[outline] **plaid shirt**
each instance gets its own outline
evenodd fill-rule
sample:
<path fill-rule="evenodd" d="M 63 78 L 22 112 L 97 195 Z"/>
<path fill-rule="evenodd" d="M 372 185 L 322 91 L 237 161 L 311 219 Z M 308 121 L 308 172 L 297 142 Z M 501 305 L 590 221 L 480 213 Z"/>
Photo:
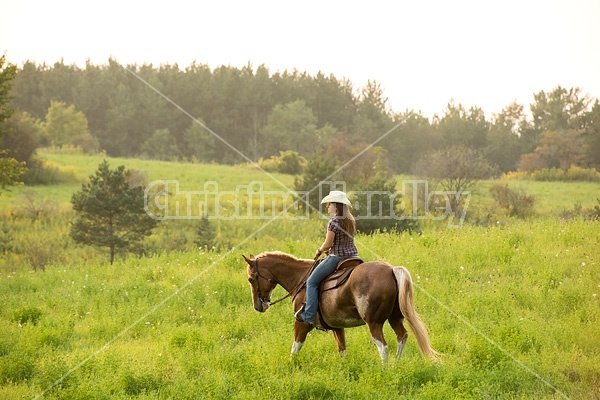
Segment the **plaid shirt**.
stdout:
<path fill-rule="evenodd" d="M 354 243 L 353 237 L 349 236 L 345 231 L 343 231 L 338 220 L 338 217 L 332 217 L 329 221 L 327 229 L 328 231 L 332 231 L 335 233 L 334 242 L 333 246 L 331 250 L 331 254 L 343 257 L 358 256 L 358 252 L 356 247 Z"/>

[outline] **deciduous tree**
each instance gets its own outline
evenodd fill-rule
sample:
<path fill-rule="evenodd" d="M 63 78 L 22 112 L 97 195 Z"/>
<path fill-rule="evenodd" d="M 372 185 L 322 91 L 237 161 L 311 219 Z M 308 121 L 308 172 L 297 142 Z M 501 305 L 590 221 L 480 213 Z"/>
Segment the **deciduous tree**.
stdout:
<path fill-rule="evenodd" d="M 588 151 L 587 154 L 587 163 L 598 170 L 600 170 L 600 103 L 597 99 L 589 114 L 589 123 L 586 129 L 586 143 Z"/>
<path fill-rule="evenodd" d="M 179 155 L 179 150 L 175 139 L 170 133 L 169 129 L 157 129 L 152 136 L 143 145 L 141 149 L 142 154 L 152 159 L 167 160 L 177 159 Z"/>
<path fill-rule="evenodd" d="M 264 155 L 269 156 L 279 154 L 280 151 L 291 150 L 297 151 L 300 155 L 309 156 L 314 152 L 315 148 L 314 140 L 317 136 L 316 119 L 311 109 L 307 106 L 303 100 L 299 100 L 282 105 L 276 105 L 269 117 L 266 125 L 263 130 L 265 137 L 266 147 Z"/>
<path fill-rule="evenodd" d="M 493 164 L 497 165 L 500 171 L 505 172 L 515 170 L 520 157 L 522 153 L 522 141 L 520 137 L 521 128 L 527 124 L 522 105 L 513 103 L 502 110 L 495 118 L 488 133 L 484 153 L 487 159 Z"/>
<path fill-rule="evenodd" d="M 486 136 L 489 130 L 489 124 L 486 120 L 485 115 L 480 108 L 474 107 L 466 110 L 462 104 L 455 105 L 453 101 L 450 101 L 444 115 L 439 121 L 438 125 L 445 147 L 458 146 L 469 147 L 475 149 L 482 149 L 486 144 Z"/>
<path fill-rule="evenodd" d="M 588 108 L 591 102 L 589 98 L 581 93 L 581 89 L 576 87 L 568 89 L 558 86 L 552 91 L 548 93 L 541 91 L 534 95 L 534 102 L 530 107 L 533 120 L 532 126 L 522 132 L 522 137 L 527 144 L 526 152 L 532 152 L 535 148 L 539 146 L 542 134 L 547 131 L 575 130 L 578 131 L 583 130 L 587 122 Z"/>
<path fill-rule="evenodd" d="M 181 155 L 189 160 L 197 160 L 201 162 L 209 162 L 214 159 L 215 151 L 215 137 L 203 126 L 196 121 L 192 121 L 192 124 L 184 131 L 181 145 L 179 146 Z M 197 120 L 204 123 L 201 119 Z"/>
<path fill-rule="evenodd" d="M 11 98 L 10 93 L 12 86 L 12 82 L 16 73 L 16 66 L 6 62 L 4 54 L 0 58 L 0 139 L 11 134 L 11 130 L 5 123 L 8 118 L 12 115 L 13 111 L 10 105 Z M 6 149 L 0 148 L 0 188 L 4 189 L 8 186 L 21 184 L 20 178 L 26 170 L 24 163 L 17 161 Z"/>
<path fill-rule="evenodd" d="M 489 163 L 480 152 L 470 148 L 462 146 L 455 146 L 436 151 L 420 160 L 417 164 L 415 172 L 419 175 L 424 177 L 431 178 L 430 187 L 434 187 L 438 185 L 445 191 L 450 201 L 452 211 L 456 212 L 459 210 L 461 194 L 465 192 L 473 190 L 478 180 L 488 178 L 494 175 L 496 171 Z"/>
<path fill-rule="evenodd" d="M 67 106 L 64 102 L 56 101 L 52 101 L 46 115 L 46 119 L 44 124 L 47 137 L 47 144 L 59 146 L 70 144 L 75 137 L 85 136 L 89 135 L 87 119 L 83 113 L 76 110 L 74 105 Z"/>
<path fill-rule="evenodd" d="M 570 130 L 552 131 L 547 131 L 543 133 L 539 147 L 534 151 L 542 156 L 550 167 L 558 167 L 565 171 L 569 169 L 572 165 L 580 165 L 587 153 L 587 146 L 584 139 L 583 131 L 571 129 Z"/>

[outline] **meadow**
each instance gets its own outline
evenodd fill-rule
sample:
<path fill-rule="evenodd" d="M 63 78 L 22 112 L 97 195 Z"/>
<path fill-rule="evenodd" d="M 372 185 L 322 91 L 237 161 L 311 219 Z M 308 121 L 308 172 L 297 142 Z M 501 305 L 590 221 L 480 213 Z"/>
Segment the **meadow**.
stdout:
<path fill-rule="evenodd" d="M 24 208 L 24 187 L 0 195 L 4 224 L 14 223 L 13 250 L 52 251 L 42 271 L 32 269 L 32 254 L 6 254 L 0 268 L 0 399 L 33 398 L 64 399 L 140 398 L 215 399 L 450 399 L 600 399 L 600 246 L 600 229 L 597 221 L 560 218 L 561 212 L 579 202 L 590 208 L 599 196 L 597 184 L 581 183 L 565 186 L 561 183 L 517 182 L 544 199 L 536 216 L 525 220 L 509 218 L 490 226 L 464 225 L 456 230 L 432 223 L 424 224 L 421 234 L 385 233 L 357 237 L 358 250 L 365 260 L 379 259 L 409 268 L 415 285 L 415 304 L 430 333 L 433 347 L 444 354 L 442 364 L 422 360 L 411 335 L 402 357 L 383 367 L 365 326 L 347 330 L 348 356 L 340 359 L 331 333 L 313 331 L 299 356 L 290 359 L 293 317 L 290 301 L 285 301 L 260 314 L 253 310 L 242 254 L 257 254 L 266 250 L 278 250 L 309 258 L 322 239 L 324 220 L 232 221 L 219 225 L 220 240 L 230 237 L 230 245 L 215 249 L 198 249 L 181 238 L 190 221 L 171 221 L 149 240 L 151 249 L 163 249 L 141 257 L 122 257 L 110 266 L 101 251 L 78 248 L 68 240 L 68 201 L 86 177 L 94 172 L 101 159 L 76 155 L 45 154 L 46 159 L 71 174 L 73 181 L 47 187 L 34 187 L 39 204 L 53 203 L 52 210 L 33 221 Z M 279 185 L 250 167 L 230 167 L 109 159 L 111 166 L 123 165 L 147 173 L 147 179 L 179 179 L 186 188 L 214 178 L 228 191 L 239 182 L 263 181 L 266 188 L 274 191 Z M 490 197 L 482 190 L 474 209 L 486 208 Z M 392 353 L 396 350 L 391 328 L 385 327 Z M 291 187 L 294 177 L 277 174 L 277 178 Z M 274 300 L 286 294 L 278 287 L 273 296 Z M 169 248 L 177 241 L 188 245 Z"/>

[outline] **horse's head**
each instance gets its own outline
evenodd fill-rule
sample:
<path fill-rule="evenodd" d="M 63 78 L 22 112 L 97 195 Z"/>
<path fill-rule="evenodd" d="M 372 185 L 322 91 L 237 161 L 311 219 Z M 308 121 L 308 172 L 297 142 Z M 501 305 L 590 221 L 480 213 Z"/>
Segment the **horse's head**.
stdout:
<path fill-rule="evenodd" d="M 270 278 L 267 270 L 263 267 L 259 267 L 259 262 L 260 258 L 256 258 L 251 255 L 249 258 L 242 256 L 247 264 L 247 268 L 248 280 L 251 286 L 251 290 L 254 308 L 257 312 L 264 312 L 269 308 L 271 299 L 270 300 L 271 294 L 277 284 L 274 280 Z"/>

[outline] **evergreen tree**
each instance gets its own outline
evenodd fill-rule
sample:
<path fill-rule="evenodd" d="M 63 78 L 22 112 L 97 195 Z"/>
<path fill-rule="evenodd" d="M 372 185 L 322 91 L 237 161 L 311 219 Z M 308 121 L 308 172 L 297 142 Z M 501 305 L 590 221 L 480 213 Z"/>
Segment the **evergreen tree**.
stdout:
<path fill-rule="evenodd" d="M 108 162 L 104 160 L 99 166 L 95 174 L 90 177 L 90 182 L 82 184 L 82 190 L 73 195 L 71 201 L 74 210 L 77 214 L 77 218 L 72 226 L 70 235 L 76 242 L 101 247 L 108 247 L 110 254 L 110 263 L 113 263 L 116 252 L 120 250 L 130 251 L 139 248 L 141 240 L 150 234 L 157 223 L 144 211 L 143 188 L 139 186 L 132 187 L 127 181 L 127 173 L 124 166 L 120 166 L 115 170 L 110 170 Z"/>
<path fill-rule="evenodd" d="M 216 242 L 215 240 L 216 236 L 216 230 L 207 216 L 203 216 L 196 230 L 196 238 L 194 242 L 198 247 L 207 250 L 211 250 L 215 246 Z"/>
<path fill-rule="evenodd" d="M 321 209 L 319 194 L 319 188 L 325 179 L 333 180 L 332 174 L 334 173 L 336 168 L 335 161 L 321 153 L 315 153 L 308 163 L 302 176 L 294 179 L 294 188 L 299 194 L 299 203 L 301 208 L 306 209 L 307 206 L 310 212 Z M 329 187 L 325 192 L 329 193 Z"/>
<path fill-rule="evenodd" d="M 376 176 L 372 179 L 359 184 L 356 192 L 355 201 L 357 207 L 353 212 L 356 219 L 356 227 L 358 231 L 366 234 L 370 234 L 376 231 L 420 231 L 418 220 L 403 217 L 403 210 L 401 210 L 401 197 L 396 191 L 396 180 L 392 178 L 388 179 L 384 170 L 379 170 Z"/>

